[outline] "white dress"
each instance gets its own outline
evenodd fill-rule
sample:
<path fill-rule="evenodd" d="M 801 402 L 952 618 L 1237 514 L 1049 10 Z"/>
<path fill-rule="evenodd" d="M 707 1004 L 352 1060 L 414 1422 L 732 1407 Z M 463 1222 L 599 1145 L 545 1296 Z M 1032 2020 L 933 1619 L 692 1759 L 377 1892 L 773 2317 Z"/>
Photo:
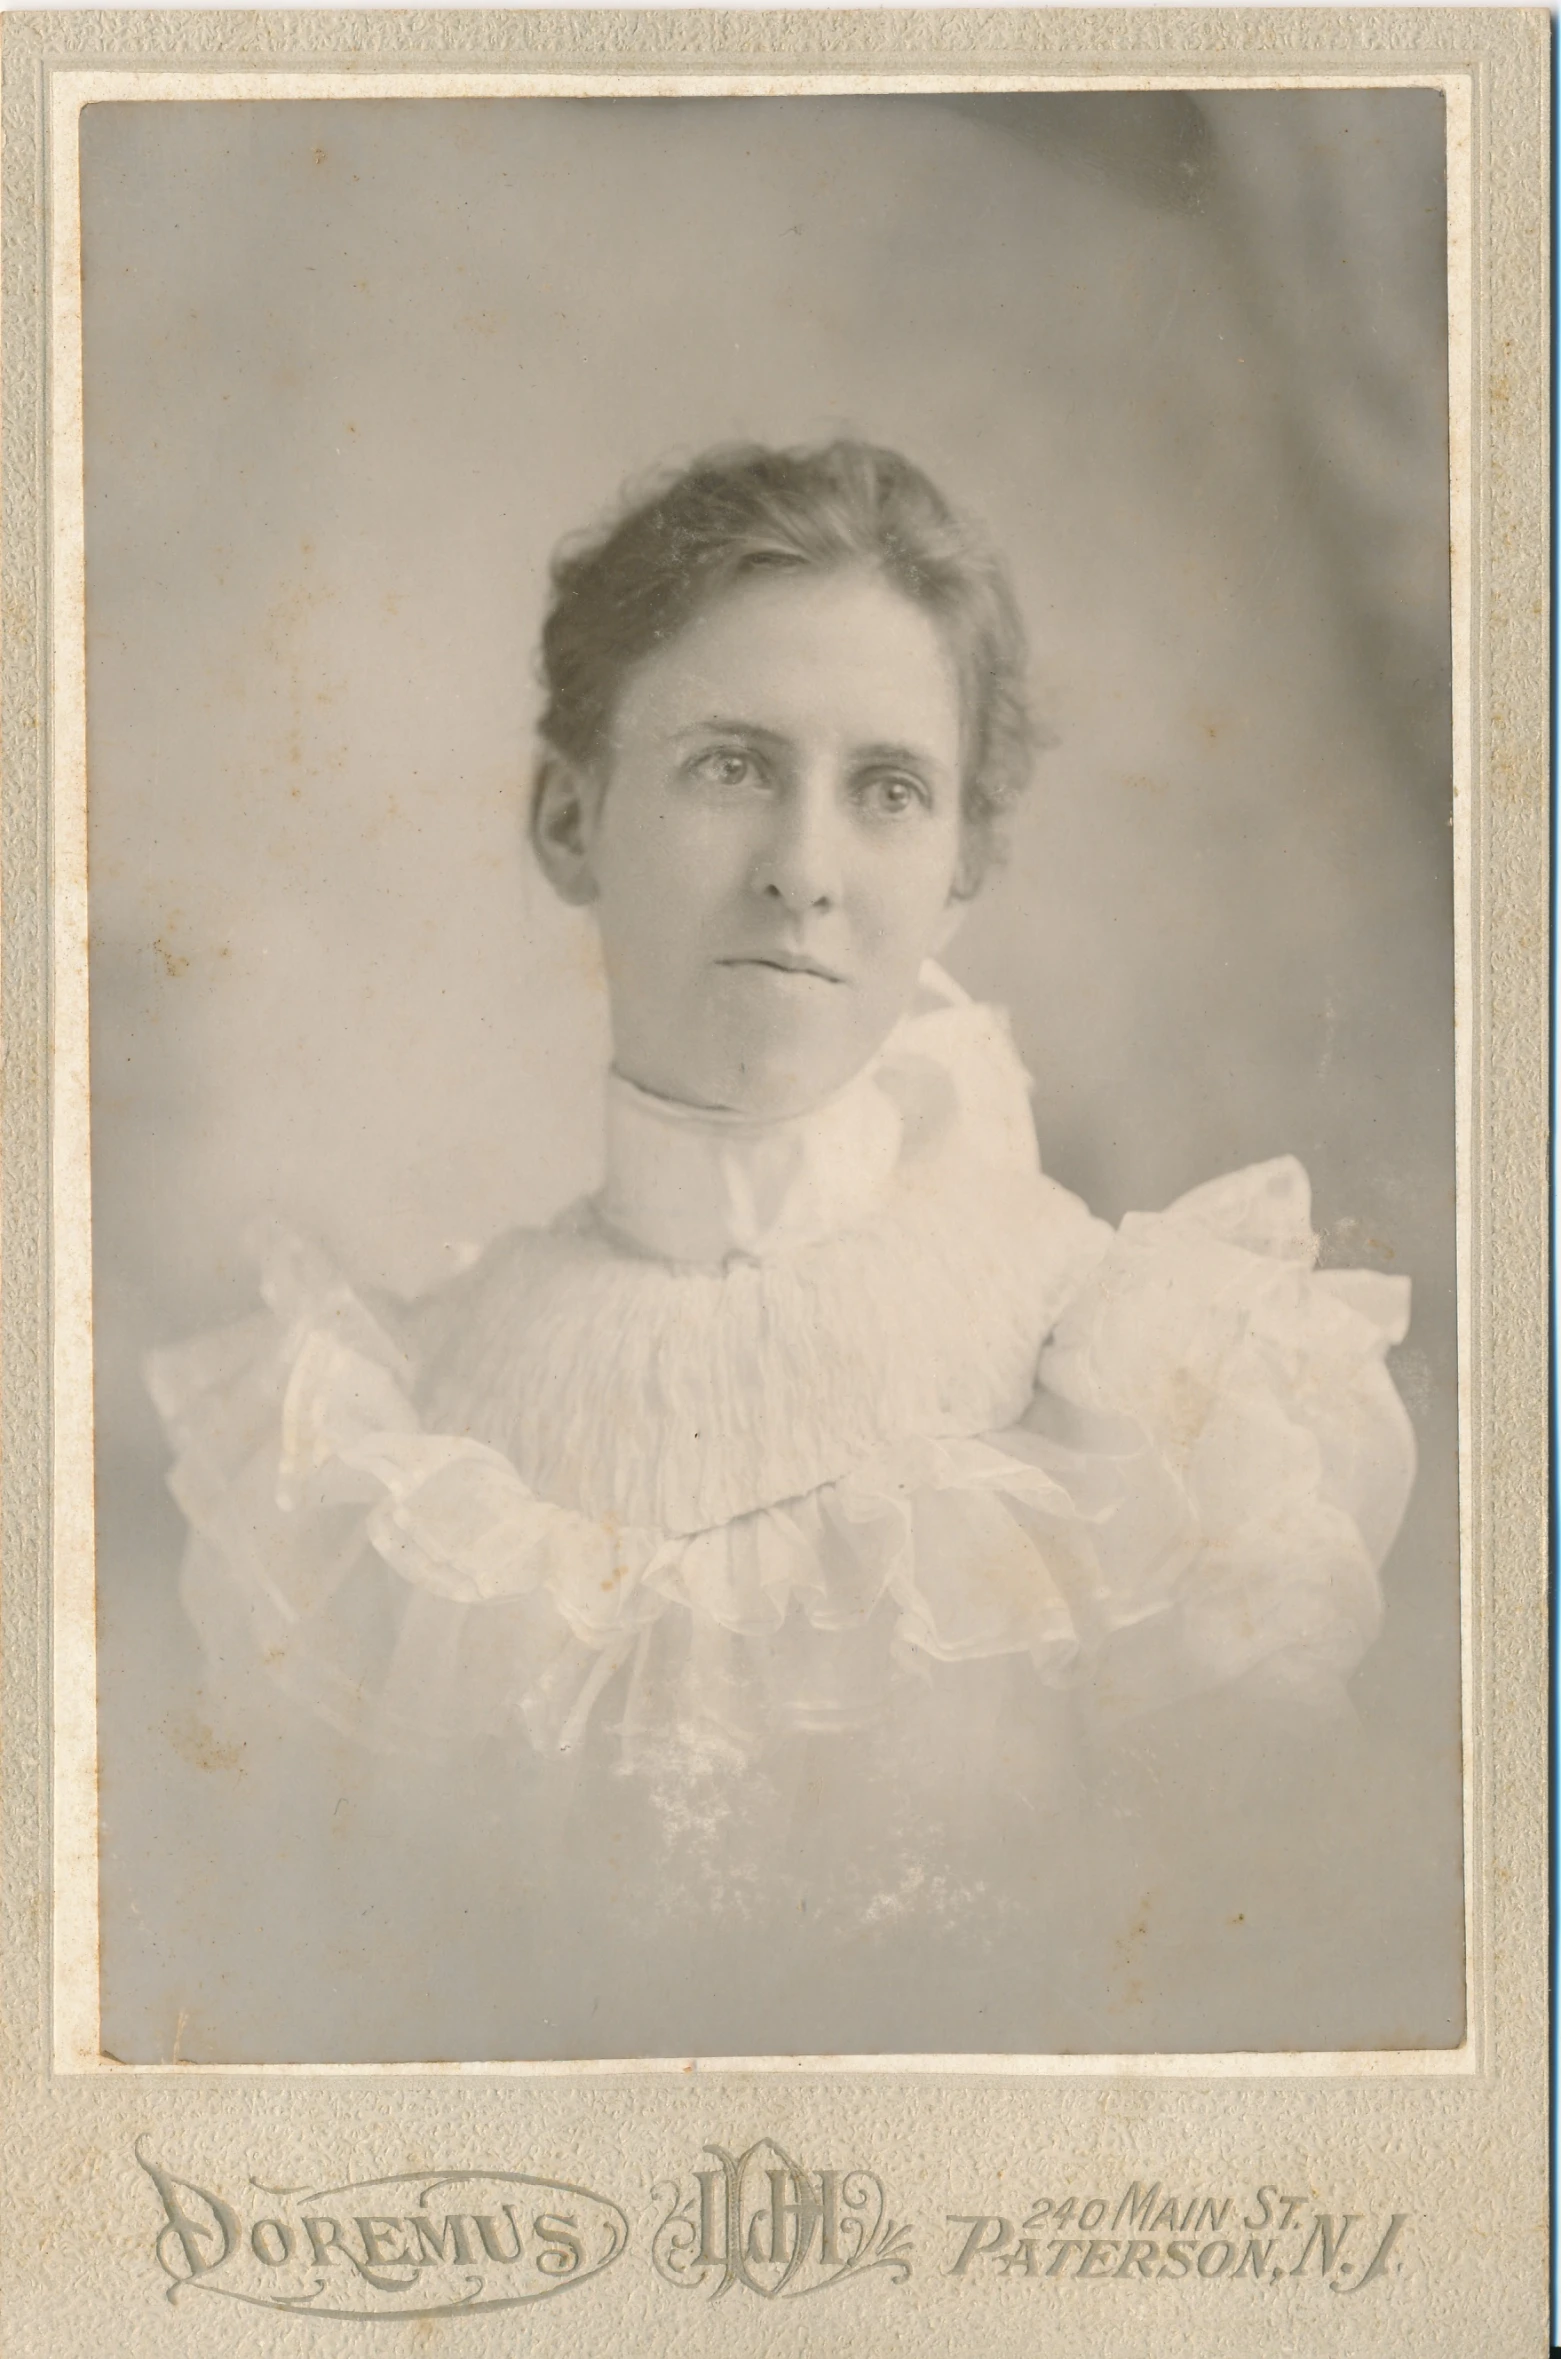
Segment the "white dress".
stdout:
<path fill-rule="evenodd" d="M 819 1109 L 778 1123 L 706 1114 L 609 1082 L 607 1183 L 548 1228 L 504 1235 L 465 1274 L 412 1305 L 366 1300 L 296 1238 L 273 1241 L 256 1318 L 156 1355 L 150 1380 L 177 1454 L 170 1482 L 193 1530 L 183 1583 L 218 1688 L 252 1711 L 273 1682 L 375 1755 L 432 1764 L 470 1755 L 508 1785 L 535 1877 L 561 1879 L 588 1908 L 592 1852 L 611 1847 L 621 1925 L 639 1904 L 651 1940 L 677 1897 L 706 1933 L 728 1915 L 755 1927 L 798 1905 L 816 1928 L 999 1912 L 1035 1834 L 1077 1789 L 1101 1730 L 1221 1687 L 1291 1715 L 1336 1713 L 1382 1613 L 1378 1577 L 1414 1478 L 1414 1438 L 1383 1358 L 1408 1326 L 1407 1280 L 1316 1268 L 1306 1174 L 1289 1158 L 1234 1173 L 1113 1231 L 1040 1171 L 1025 1077 L 1002 1019 L 929 968 L 920 1001 L 867 1070 Z"/>

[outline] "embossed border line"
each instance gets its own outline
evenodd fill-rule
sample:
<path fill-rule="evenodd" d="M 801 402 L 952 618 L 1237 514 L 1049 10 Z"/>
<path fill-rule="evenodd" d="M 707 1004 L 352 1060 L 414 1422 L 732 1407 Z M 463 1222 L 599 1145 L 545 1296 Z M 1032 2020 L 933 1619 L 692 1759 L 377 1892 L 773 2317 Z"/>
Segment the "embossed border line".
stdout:
<path fill-rule="evenodd" d="M 48 710 L 52 897 L 51 1276 L 53 1405 L 48 1687 L 51 1697 L 52 2069 L 65 2074 L 337 2078 L 752 2073 L 1235 2079 L 1463 2076 L 1481 2071 L 1486 2053 L 1487 1978 L 1472 1896 L 1481 1888 L 1485 1812 L 1476 1807 L 1476 1766 L 1486 1759 L 1474 1606 L 1480 1222 L 1472 1192 L 1482 1182 L 1485 1125 L 1476 1118 L 1477 1050 L 1486 1016 L 1476 986 L 1482 860 L 1473 822 L 1480 575 L 1475 488 L 1483 410 L 1473 282 L 1483 59 L 1451 66 L 1402 58 L 1366 73 L 1356 63 L 1330 71 L 1323 56 L 1291 71 L 1148 70 L 1130 61 L 1057 62 L 1052 71 L 737 71 L 717 57 L 704 71 L 649 63 L 617 74 L 535 66 L 429 69 L 44 64 L 48 335 Z M 1446 106 L 1454 724 L 1455 1024 L 1466 1981 L 1465 2041 L 1455 2049 L 1113 2055 L 814 2055 L 512 2062 L 128 2065 L 101 2054 L 99 2025 L 79 116 L 85 105 L 211 101 L 276 102 L 421 98 L 912 94 L 999 91 L 1438 88 Z"/>

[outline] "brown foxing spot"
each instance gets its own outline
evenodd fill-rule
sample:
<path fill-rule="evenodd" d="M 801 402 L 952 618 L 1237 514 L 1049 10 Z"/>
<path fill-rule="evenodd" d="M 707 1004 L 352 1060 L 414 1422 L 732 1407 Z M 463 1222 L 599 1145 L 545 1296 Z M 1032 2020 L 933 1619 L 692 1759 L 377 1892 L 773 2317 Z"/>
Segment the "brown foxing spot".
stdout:
<path fill-rule="evenodd" d="M 192 1714 L 179 1714 L 169 1718 L 165 1725 L 170 1743 L 184 1760 L 199 1769 L 244 1774 L 243 1746 L 224 1744 L 207 1725 Z"/>

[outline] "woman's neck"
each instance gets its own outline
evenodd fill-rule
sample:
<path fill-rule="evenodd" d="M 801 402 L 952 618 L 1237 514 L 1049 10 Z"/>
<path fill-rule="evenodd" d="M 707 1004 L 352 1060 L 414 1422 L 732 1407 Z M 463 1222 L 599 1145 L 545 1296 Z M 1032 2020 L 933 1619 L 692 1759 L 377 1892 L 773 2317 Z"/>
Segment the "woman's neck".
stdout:
<path fill-rule="evenodd" d="M 609 1229 L 642 1249 L 679 1262 L 718 1263 L 734 1256 L 763 1260 L 852 1226 L 879 1202 L 899 1160 L 903 1124 L 897 1106 L 878 1084 L 878 1058 L 820 1104 L 801 1113 L 771 1116 L 691 1104 L 650 1092 L 616 1072 L 609 1077 L 607 1096 L 607 1175 L 597 1210 Z"/>

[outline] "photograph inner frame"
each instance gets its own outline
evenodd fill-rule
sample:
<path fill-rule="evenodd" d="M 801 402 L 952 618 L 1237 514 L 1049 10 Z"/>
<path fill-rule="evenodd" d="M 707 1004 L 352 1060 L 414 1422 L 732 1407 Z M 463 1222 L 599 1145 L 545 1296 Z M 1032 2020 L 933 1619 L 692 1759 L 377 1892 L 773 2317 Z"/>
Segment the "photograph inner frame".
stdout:
<path fill-rule="evenodd" d="M 331 99 L 89 109 L 82 143 L 86 665 L 102 2051 L 127 2063 L 1458 2050 L 1464 2036 L 1454 874 L 1458 717 L 1449 555 L 1447 154 L 1438 91 L 1003 92 L 723 99 Z M 621 666 L 652 718 L 687 652 L 701 684 L 749 660 L 720 617 L 758 616 L 824 751 L 744 778 L 703 771 L 616 869 L 558 628 L 589 563 L 726 452 L 729 502 L 757 447 L 837 456 L 767 487 L 765 567 Z M 800 828 L 840 743 L 892 743 L 897 759 L 837 777 L 814 836 L 748 837 L 740 904 L 863 909 L 707 1034 L 638 1014 L 696 914 L 639 932 L 646 864 L 685 820 L 710 875 L 739 784 Z M 838 1273 L 811 1350 L 681 1395 L 617 1307 L 571 1336 L 566 1306 L 492 1240 L 544 1234 L 547 1283 L 725 1271 L 723 1299 L 866 1237 L 873 1280 Z M 901 985 L 892 913 L 871 898 L 942 711 L 956 800 L 937 971 L 871 1031 Z M 1029 645 L 1032 785 L 967 677 L 994 677 L 1002 600 L 973 661 L 940 561 L 973 582 L 995 547 Z M 476 1400 L 442 1304 L 487 1351 L 523 1317 L 546 1316 L 544 1397 L 510 1408 L 542 1483 Z M 349 1593 L 344 1531 L 422 1606 L 388 1660 Z M 1017 1315 L 1048 1413 L 957 1405 Z M 873 1187 L 926 1149 L 913 1265 L 884 1258 Z M 517 1622 L 528 1711 L 483 1609 L 542 1583 L 565 1643 Z M 863 680 L 917 682 L 919 727 L 858 728 Z M 841 553 L 865 506 L 899 496 L 885 555 Z M 924 1352 L 936 1406 L 874 1425 Z M 844 978 L 862 1031 L 809 1011 Z M 455 1407 L 436 1425 L 420 1386 L 437 1363 Z"/>

